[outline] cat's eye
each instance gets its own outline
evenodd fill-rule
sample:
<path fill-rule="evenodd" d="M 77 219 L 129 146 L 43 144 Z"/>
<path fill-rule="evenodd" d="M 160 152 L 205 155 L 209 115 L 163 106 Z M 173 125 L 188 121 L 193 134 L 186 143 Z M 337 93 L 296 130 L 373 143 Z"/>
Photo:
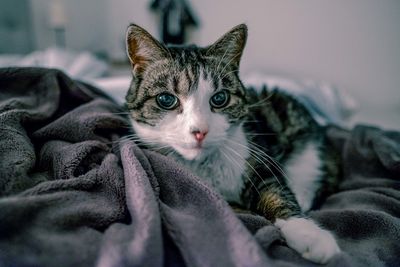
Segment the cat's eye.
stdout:
<path fill-rule="evenodd" d="M 169 110 L 173 109 L 178 105 L 178 101 L 179 102 L 177 97 L 171 94 L 167 93 L 162 93 L 156 96 L 156 101 L 159 106 L 164 109 Z"/>
<path fill-rule="evenodd" d="M 210 99 L 210 105 L 215 108 L 220 108 L 224 107 L 229 103 L 230 97 L 229 93 L 225 90 L 223 90 L 214 94 Z"/>

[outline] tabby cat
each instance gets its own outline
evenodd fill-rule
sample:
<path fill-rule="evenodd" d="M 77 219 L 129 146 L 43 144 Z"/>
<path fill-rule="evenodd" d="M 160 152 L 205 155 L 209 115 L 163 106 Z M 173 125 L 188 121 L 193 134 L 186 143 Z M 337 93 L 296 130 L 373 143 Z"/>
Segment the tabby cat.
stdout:
<path fill-rule="evenodd" d="M 304 214 L 333 188 L 338 171 L 334 164 L 335 160 L 324 137 L 324 129 L 317 124 L 302 105 L 290 96 L 276 90 L 263 89 L 257 92 L 253 89 L 245 88 L 239 78 L 239 65 L 247 37 L 247 26 L 243 24 L 235 27 L 210 46 L 205 47 L 189 46 L 166 46 L 159 42 L 141 27 L 131 24 L 128 28 L 126 38 L 128 56 L 132 66 L 133 78 L 126 99 L 136 139 L 148 147 L 175 158 L 215 188 L 230 204 L 256 212 L 270 220 L 280 229 L 288 244 L 305 258 L 318 263 L 325 263 L 340 251 L 332 234 L 320 227 Z"/>

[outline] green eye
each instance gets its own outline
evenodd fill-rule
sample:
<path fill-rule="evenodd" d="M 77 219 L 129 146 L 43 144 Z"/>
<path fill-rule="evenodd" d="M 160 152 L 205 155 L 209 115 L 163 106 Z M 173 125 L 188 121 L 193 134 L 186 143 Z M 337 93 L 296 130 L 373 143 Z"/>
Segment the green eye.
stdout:
<path fill-rule="evenodd" d="M 167 93 L 162 93 L 156 96 L 156 101 L 159 106 L 164 109 L 169 110 L 174 109 L 178 104 L 178 98 L 175 96 L 171 94 Z"/>
<path fill-rule="evenodd" d="M 220 108 L 224 107 L 229 103 L 230 97 L 229 93 L 225 90 L 223 90 L 214 94 L 210 99 L 210 105 L 215 108 Z"/>

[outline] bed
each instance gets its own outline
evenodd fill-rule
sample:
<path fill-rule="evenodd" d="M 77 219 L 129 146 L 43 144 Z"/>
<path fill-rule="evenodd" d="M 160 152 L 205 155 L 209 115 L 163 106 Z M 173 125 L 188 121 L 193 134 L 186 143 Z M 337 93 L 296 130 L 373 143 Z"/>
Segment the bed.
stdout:
<path fill-rule="evenodd" d="M 117 102 L 104 92 L 91 85 L 71 79 L 59 70 L 41 68 L 2 68 L 0 72 L 0 266 L 314 266 L 286 245 L 278 229 L 263 217 L 246 213 L 235 213 L 213 189 L 174 161 L 154 152 L 140 149 L 135 143 L 121 139 L 127 132 L 128 122 Z M 329 126 L 328 137 L 341 152 L 343 164 L 343 178 L 338 192 L 330 196 L 319 210 L 311 211 L 309 216 L 334 233 L 343 252 L 331 260 L 326 266 L 399 266 L 400 260 L 400 133 L 363 125 L 349 129 Z"/>

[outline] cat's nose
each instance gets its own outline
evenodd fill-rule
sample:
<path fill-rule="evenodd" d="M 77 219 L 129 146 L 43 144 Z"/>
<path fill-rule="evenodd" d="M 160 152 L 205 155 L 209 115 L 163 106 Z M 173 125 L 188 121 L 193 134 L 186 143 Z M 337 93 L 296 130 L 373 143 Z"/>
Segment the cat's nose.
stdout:
<path fill-rule="evenodd" d="M 208 132 L 209 131 L 205 131 L 196 130 L 192 131 L 192 133 L 194 136 L 197 142 L 198 140 L 199 144 L 201 142 L 204 140 Z"/>

